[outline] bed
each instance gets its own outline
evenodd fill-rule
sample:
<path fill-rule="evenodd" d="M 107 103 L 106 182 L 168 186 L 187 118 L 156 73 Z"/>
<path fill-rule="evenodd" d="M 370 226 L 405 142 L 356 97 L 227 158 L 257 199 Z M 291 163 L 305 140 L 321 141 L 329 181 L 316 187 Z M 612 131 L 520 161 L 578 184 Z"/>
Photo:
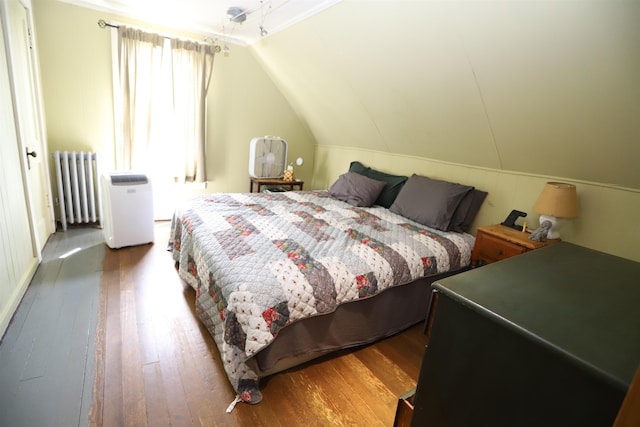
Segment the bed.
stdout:
<path fill-rule="evenodd" d="M 375 189 L 373 199 L 361 203 L 339 193 L 342 176 L 329 190 L 297 192 L 213 194 L 196 197 L 174 211 L 169 242 L 180 277 L 196 291 L 196 313 L 215 340 L 227 377 L 243 402 L 258 403 L 262 398 L 259 388 L 260 379 L 333 351 L 369 343 L 394 334 L 424 320 L 430 296 L 429 285 L 436 279 L 465 270 L 469 266 L 474 237 L 465 232 L 440 230 L 426 226 L 398 212 L 393 203 L 378 204 L 380 191 Z M 362 186 L 349 182 L 345 187 L 362 192 Z M 351 175 L 366 176 L 351 171 L 344 175 Z"/>

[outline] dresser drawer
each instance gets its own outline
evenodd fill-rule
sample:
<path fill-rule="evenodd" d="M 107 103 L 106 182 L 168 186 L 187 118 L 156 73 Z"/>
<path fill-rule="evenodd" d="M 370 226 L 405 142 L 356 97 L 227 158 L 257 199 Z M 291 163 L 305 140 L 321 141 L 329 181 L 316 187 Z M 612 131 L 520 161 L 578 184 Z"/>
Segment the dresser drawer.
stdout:
<path fill-rule="evenodd" d="M 481 233 L 476 237 L 478 238 L 475 258 L 489 263 L 505 259 L 526 252 L 527 248 L 518 245 L 493 236 Z"/>
<path fill-rule="evenodd" d="M 414 409 L 415 388 L 404 395 L 400 397 L 398 403 L 394 423 L 394 427 L 410 427 L 411 425 L 412 417 Z"/>

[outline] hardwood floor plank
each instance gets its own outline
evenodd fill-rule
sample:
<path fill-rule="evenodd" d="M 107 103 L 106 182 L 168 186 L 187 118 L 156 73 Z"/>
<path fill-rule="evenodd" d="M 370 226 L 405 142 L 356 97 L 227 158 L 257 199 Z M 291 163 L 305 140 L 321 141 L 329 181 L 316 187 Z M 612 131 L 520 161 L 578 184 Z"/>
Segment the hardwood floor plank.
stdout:
<path fill-rule="evenodd" d="M 320 386 L 330 402 L 334 413 L 339 420 L 341 425 L 349 426 L 358 425 L 364 425 L 371 426 L 382 425 L 378 417 L 369 410 L 365 397 L 353 392 L 353 380 L 357 381 L 353 376 L 353 372 L 342 373 L 331 359 L 319 364 L 311 364 L 307 367 L 305 367 L 304 372 L 310 383 Z M 350 357 L 346 354 L 338 357 Z"/>
<path fill-rule="evenodd" d="M 307 400 L 309 397 L 304 383 L 300 378 L 295 369 L 285 374 L 277 374 L 273 377 L 269 379 L 267 384 L 263 391 L 263 401 L 257 405 L 252 406 L 244 404 L 238 404 L 242 407 L 238 407 L 233 411 L 238 411 L 253 412 L 253 408 L 265 404 L 270 405 L 283 423 L 290 426 L 297 426 L 314 425 L 314 423 L 320 423 L 325 420 L 308 409 Z"/>
<path fill-rule="evenodd" d="M 189 391 L 188 385 L 183 385 L 179 372 L 182 367 L 177 362 L 175 358 L 174 343 L 170 332 L 171 324 L 171 319 L 165 319 L 159 318 L 157 321 L 156 337 L 160 363 L 160 370 L 163 380 L 164 387 L 163 392 L 168 405 L 167 409 L 172 426 L 190 426 L 194 424 L 192 418 L 189 408 L 186 395 Z"/>
<path fill-rule="evenodd" d="M 371 346 L 354 354 L 379 380 L 383 382 L 386 386 L 394 395 L 399 396 L 416 386 L 419 371 L 414 375 L 408 374 L 400 364 L 396 363 L 396 359 L 391 358 L 388 356 L 395 356 L 395 352 L 391 354 L 385 352 L 386 348 L 375 347 Z"/>
<path fill-rule="evenodd" d="M 364 404 L 383 424 L 388 426 L 393 424 L 393 418 L 397 404 L 398 395 L 394 393 L 378 378 L 352 353 L 344 357 L 335 358 L 337 369 L 346 374 L 350 381 L 353 394 L 365 397 Z"/>
<path fill-rule="evenodd" d="M 415 370 L 420 367 L 428 337 L 424 333 L 424 324 L 420 323 L 408 329 L 404 333 L 395 335 L 387 340 L 380 341 L 380 349 L 384 349 L 384 353 L 390 358 L 397 362 L 402 368 L 412 376 L 419 374 Z"/>
<path fill-rule="evenodd" d="M 209 398 L 211 392 L 204 386 L 197 367 L 198 362 L 193 357 L 193 353 L 190 347 L 188 339 L 185 334 L 181 319 L 175 319 L 171 328 L 175 354 L 175 361 L 181 368 L 179 372 L 182 384 L 188 385 L 190 391 L 187 395 L 187 403 L 193 418 L 197 421 L 196 425 L 210 425 L 214 422 L 215 414 L 212 410 L 212 403 Z"/>
<path fill-rule="evenodd" d="M 93 386 L 91 392 L 93 399 L 88 414 L 88 426 L 93 427 L 102 427 L 103 423 L 105 394 L 105 368 L 106 346 L 107 305 L 109 286 L 108 279 L 113 275 L 110 271 L 115 258 L 108 256 L 104 256 L 102 266 L 103 270 L 101 278 L 100 292 L 97 303 L 97 317 L 96 330 L 94 344 L 94 359 L 95 367 L 93 379 Z"/>
<path fill-rule="evenodd" d="M 139 246 L 128 251 L 126 256 L 120 258 L 120 297 L 121 317 L 120 317 L 122 337 L 122 372 L 124 396 L 124 409 L 125 425 L 146 426 L 146 405 L 143 376 L 142 363 L 140 353 L 141 348 L 138 331 L 138 318 L 136 290 L 136 268 L 143 254 Z"/>
<path fill-rule="evenodd" d="M 321 420 L 328 425 L 339 426 L 345 426 L 341 418 L 336 404 L 337 400 L 327 394 L 326 390 L 323 387 L 326 383 L 318 381 L 317 377 L 313 375 L 313 370 L 311 367 L 311 373 L 308 369 L 298 370 L 292 376 L 293 384 L 301 391 L 297 400 L 299 412 L 304 407 L 304 415 L 305 419 L 304 423 L 308 425 L 317 420 Z"/>
<path fill-rule="evenodd" d="M 122 341 L 122 372 L 124 399 L 123 400 L 125 425 L 146 425 L 146 404 L 144 390 L 144 384 L 142 372 L 142 364 L 140 358 L 135 307 L 135 296 L 133 290 L 125 286 L 125 289 L 121 290 L 121 319 Z"/>
<path fill-rule="evenodd" d="M 164 385 L 159 361 L 142 365 L 145 388 L 145 399 L 147 403 L 146 407 L 147 411 L 147 424 L 150 426 L 167 426 L 171 425 L 168 410 L 167 411 L 168 403 L 164 391 Z"/>
<path fill-rule="evenodd" d="M 124 425 L 122 375 L 122 337 L 120 319 L 121 315 L 120 302 L 120 252 L 108 248 L 105 253 L 105 261 L 103 265 L 103 273 L 102 286 L 106 286 L 106 319 L 104 325 L 105 329 L 104 380 L 104 386 L 102 406 L 102 424 L 106 426 L 113 426 Z"/>

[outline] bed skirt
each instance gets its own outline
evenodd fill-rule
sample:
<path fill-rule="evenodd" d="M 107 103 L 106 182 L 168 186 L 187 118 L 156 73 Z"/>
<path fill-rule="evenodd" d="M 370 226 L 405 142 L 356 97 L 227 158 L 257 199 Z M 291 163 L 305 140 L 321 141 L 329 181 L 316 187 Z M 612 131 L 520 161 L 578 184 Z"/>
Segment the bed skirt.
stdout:
<path fill-rule="evenodd" d="M 461 270 L 418 279 L 407 284 L 390 288 L 370 298 L 349 302 L 337 307 L 335 311 L 328 314 L 302 319 L 287 326 L 280 331 L 276 340 L 248 360 L 247 364 L 262 378 L 288 369 L 335 351 L 372 343 L 384 338 L 394 335 L 418 323 L 425 321 L 431 297 L 431 282 L 468 270 L 466 268 Z"/>

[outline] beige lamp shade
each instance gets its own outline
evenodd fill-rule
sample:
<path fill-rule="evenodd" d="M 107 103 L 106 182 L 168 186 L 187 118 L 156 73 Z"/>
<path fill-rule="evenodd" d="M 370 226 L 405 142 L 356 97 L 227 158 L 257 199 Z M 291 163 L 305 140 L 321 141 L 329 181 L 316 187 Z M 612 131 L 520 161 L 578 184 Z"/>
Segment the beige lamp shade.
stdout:
<path fill-rule="evenodd" d="M 557 182 L 547 182 L 533 207 L 534 211 L 540 214 L 560 218 L 574 218 L 578 216 L 579 210 L 576 189 L 575 185 Z"/>

